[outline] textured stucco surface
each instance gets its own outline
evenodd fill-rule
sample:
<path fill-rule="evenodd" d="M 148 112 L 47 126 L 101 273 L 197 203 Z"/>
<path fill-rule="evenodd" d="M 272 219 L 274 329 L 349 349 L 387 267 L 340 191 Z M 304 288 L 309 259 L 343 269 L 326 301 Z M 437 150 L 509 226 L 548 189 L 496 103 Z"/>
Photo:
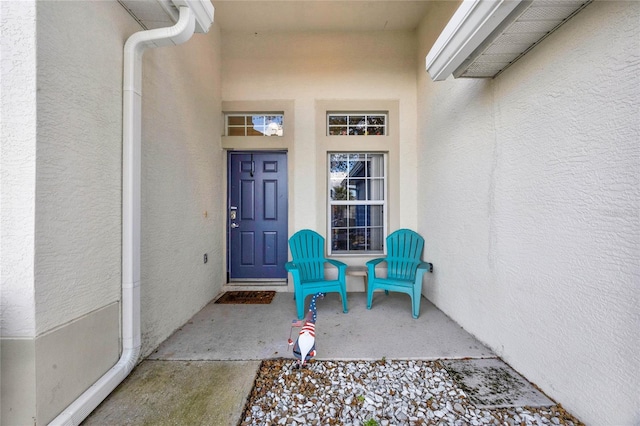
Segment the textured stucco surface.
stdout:
<path fill-rule="evenodd" d="M 36 13 L 35 2 L 0 2 L 0 20 L 1 28 L 0 47 L 1 51 L 0 106 L 1 127 L 0 190 L 2 195 L 0 199 L 1 222 L 0 227 L 0 307 L 0 334 L 3 338 L 14 337 L 35 337 L 34 274 L 33 256 L 35 243 L 34 226 L 36 167 L 36 133 L 35 129 L 36 115 L 35 101 L 36 95 L 36 57 L 35 53 L 36 33 L 35 19 Z"/>
<path fill-rule="evenodd" d="M 37 161 L 35 280 L 37 331 L 43 333 L 120 299 L 121 265 L 122 68 L 122 47 L 127 36 L 137 29 L 119 4 L 107 2 L 40 2 L 37 7 L 38 35 Z"/>
<path fill-rule="evenodd" d="M 218 27 L 214 24 L 207 35 L 196 34 L 184 45 L 146 51 L 143 62 L 142 141 L 142 203 L 141 292 L 142 356 L 147 355 L 221 291 L 226 271 L 222 261 L 225 213 L 222 208 L 224 196 L 223 157 L 220 147 L 221 122 L 220 33 Z M 203 256 L 208 253 L 208 263 L 204 263 Z"/>
<path fill-rule="evenodd" d="M 36 11 L 35 2 L 0 2 L 0 58 L 1 64 L 0 87 L 0 195 L 0 378 L 0 424 L 19 424 L 16 419 L 31 421 L 35 416 L 35 338 L 34 266 L 33 262 L 35 241 L 34 226 L 36 167 L 36 56 L 35 52 L 36 36 Z"/>
<path fill-rule="evenodd" d="M 3 380 L 3 387 L 22 393 L 11 400 L 20 402 L 8 424 L 47 423 L 115 363 L 120 352 L 122 149 L 122 74 L 124 42 L 141 28 L 118 2 L 55 2 L 2 2 L 3 60 L 2 228 L 3 318 L 16 318 L 16 322 L 3 322 L 3 336 L 26 337 L 27 346 L 13 338 L 2 360 L 25 361 L 12 367 L 27 373 L 35 387 Z M 143 251 L 142 307 L 143 353 L 148 353 L 218 293 L 225 274 L 216 248 L 223 235 L 222 210 L 215 211 L 222 192 L 220 140 L 220 103 L 218 30 L 214 28 L 210 36 L 195 36 L 183 53 L 175 46 L 147 59 L 143 93 L 149 100 L 143 99 Z M 203 253 L 209 253 L 209 262 L 203 266 Z M 29 356 L 15 356 L 18 350 Z M 13 137 L 5 144 L 5 134 Z M 21 315 L 4 316 L 14 311 Z"/>
<path fill-rule="evenodd" d="M 494 80 L 450 80 L 433 84 L 424 71 L 419 78 L 419 177 L 423 190 L 418 192 L 419 230 L 427 237 L 426 254 L 436 267 L 424 290 L 428 298 L 460 324 L 492 348 L 512 366 L 588 424 L 636 424 L 640 419 L 638 404 L 640 365 L 640 313 L 638 309 L 640 273 L 640 102 L 640 3 L 596 1 Z M 424 59 L 433 36 L 425 19 L 420 32 L 420 54 Z"/>

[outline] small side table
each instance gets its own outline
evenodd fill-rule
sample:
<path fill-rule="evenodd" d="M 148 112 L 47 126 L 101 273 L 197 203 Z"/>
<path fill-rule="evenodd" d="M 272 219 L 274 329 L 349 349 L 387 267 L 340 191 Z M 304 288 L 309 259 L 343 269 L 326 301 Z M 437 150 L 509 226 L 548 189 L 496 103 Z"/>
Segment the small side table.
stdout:
<path fill-rule="evenodd" d="M 368 270 L 366 266 L 348 266 L 346 270 L 346 275 L 349 276 L 362 276 L 364 279 L 364 289 L 365 293 L 367 293 L 368 287 Z"/>

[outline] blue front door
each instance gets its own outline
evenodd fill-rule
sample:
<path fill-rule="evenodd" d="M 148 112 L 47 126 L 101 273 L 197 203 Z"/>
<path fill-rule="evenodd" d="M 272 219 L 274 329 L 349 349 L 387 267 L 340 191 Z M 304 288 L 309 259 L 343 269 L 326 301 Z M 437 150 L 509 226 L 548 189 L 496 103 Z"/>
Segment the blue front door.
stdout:
<path fill-rule="evenodd" d="M 288 203 L 287 196 L 287 152 L 275 152 L 255 151 L 253 152 L 229 152 L 228 157 L 229 182 L 228 217 L 228 241 L 229 281 L 243 281 L 282 280 L 288 277 L 284 267 L 288 257 L 287 234 L 288 227 L 287 218 Z"/>

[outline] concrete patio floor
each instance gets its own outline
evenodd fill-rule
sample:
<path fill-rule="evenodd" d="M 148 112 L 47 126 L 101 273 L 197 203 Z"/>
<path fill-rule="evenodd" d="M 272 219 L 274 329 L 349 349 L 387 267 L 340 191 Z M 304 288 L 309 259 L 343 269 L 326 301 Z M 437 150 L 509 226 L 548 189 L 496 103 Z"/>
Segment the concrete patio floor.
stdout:
<path fill-rule="evenodd" d="M 291 293 L 277 293 L 271 304 L 259 305 L 210 303 L 164 342 L 132 372 L 130 376 L 85 420 L 84 425 L 193 424 L 226 425 L 237 424 L 247 397 L 251 389 L 261 360 L 272 358 L 294 358 L 286 340 L 291 336 L 294 340 L 299 329 L 291 329 L 291 321 L 296 319 L 295 306 Z M 366 293 L 352 293 L 348 294 L 349 314 L 343 314 L 338 294 L 329 294 L 317 303 L 316 346 L 319 360 L 379 360 L 383 358 L 400 360 L 473 359 L 497 358 L 495 354 L 454 322 L 423 297 L 420 318 L 412 319 L 410 298 L 402 293 L 375 293 L 372 310 L 366 310 Z"/>

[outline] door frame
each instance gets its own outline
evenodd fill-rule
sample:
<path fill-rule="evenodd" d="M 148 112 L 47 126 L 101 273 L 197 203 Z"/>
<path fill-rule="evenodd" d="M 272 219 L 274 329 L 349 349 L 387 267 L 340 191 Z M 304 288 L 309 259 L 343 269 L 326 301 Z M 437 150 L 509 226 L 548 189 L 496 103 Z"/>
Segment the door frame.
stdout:
<path fill-rule="evenodd" d="M 232 171 L 230 167 L 232 154 L 284 154 L 286 159 L 287 166 L 285 170 L 286 176 L 286 187 L 285 194 L 287 198 L 286 219 L 286 236 L 287 240 L 290 233 L 290 226 L 291 222 L 290 215 L 291 211 L 290 192 L 290 173 L 291 169 L 289 151 L 286 149 L 228 149 L 224 150 L 225 160 L 225 189 L 226 195 L 224 203 L 225 248 L 226 285 L 235 286 L 276 286 L 280 287 L 288 285 L 288 276 L 281 278 L 239 278 L 231 279 L 231 228 L 230 223 L 231 177 Z M 287 257 L 288 255 L 288 243 L 287 245 Z"/>

